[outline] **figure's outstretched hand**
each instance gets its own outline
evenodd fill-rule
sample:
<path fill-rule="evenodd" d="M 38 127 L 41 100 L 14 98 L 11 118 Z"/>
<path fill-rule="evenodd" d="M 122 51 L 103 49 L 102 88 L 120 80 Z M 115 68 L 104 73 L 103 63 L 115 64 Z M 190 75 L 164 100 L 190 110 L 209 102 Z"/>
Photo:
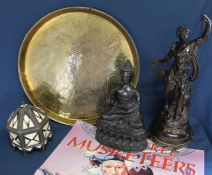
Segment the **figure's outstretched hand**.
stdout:
<path fill-rule="evenodd" d="M 152 62 L 151 66 L 154 67 L 160 64 L 160 62 L 161 64 L 160 59 L 156 59 Z"/>

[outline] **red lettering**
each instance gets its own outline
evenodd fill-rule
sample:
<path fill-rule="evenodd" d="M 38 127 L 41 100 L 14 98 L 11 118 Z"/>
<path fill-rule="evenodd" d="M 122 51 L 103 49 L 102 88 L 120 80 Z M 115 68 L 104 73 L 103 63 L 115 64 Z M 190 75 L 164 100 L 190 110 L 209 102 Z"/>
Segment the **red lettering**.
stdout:
<path fill-rule="evenodd" d="M 85 145 L 87 142 L 87 140 L 82 141 L 82 142 L 77 144 L 77 137 L 73 137 L 73 138 L 67 145 L 67 146 L 71 146 L 72 145 L 74 147 L 80 147 L 80 149 L 83 149 Z"/>
<path fill-rule="evenodd" d="M 133 160 L 129 159 L 131 158 L 134 159 L 138 158 L 138 155 L 134 153 L 127 152 L 125 159 L 126 160 L 133 162 L 135 161 Z"/>
<path fill-rule="evenodd" d="M 116 150 L 114 154 L 118 157 L 117 158 L 121 160 L 122 158 L 123 160 L 123 157 L 120 153 L 121 151 Z"/>
<path fill-rule="evenodd" d="M 150 166 L 156 166 L 155 163 L 159 163 L 161 162 L 157 160 L 157 156 L 158 158 L 159 156 L 155 154 L 154 153 L 151 161 Z"/>
<path fill-rule="evenodd" d="M 174 161 L 174 167 L 173 172 L 177 172 L 178 171 L 178 167 L 179 163 L 178 161 Z"/>
<path fill-rule="evenodd" d="M 101 146 L 101 144 L 99 144 L 96 148 L 92 149 L 90 148 L 91 146 L 92 141 L 90 140 L 87 145 L 87 150 L 90 151 L 97 151 Z"/>
<path fill-rule="evenodd" d="M 187 168 L 188 174 L 189 175 L 196 175 L 196 170 L 195 169 L 196 165 L 194 164 L 188 164 L 186 170 Z M 186 172 L 186 174 L 187 174 L 187 173 Z"/>
<path fill-rule="evenodd" d="M 167 149 L 164 147 L 157 146 L 154 144 L 150 144 L 150 150 L 156 152 L 158 152 L 163 154 L 169 149 Z M 173 156 L 174 154 L 174 150 L 170 150 L 170 156 Z"/>
<path fill-rule="evenodd" d="M 153 144 L 152 143 L 150 149 L 152 151 L 159 152 L 161 151 L 157 149 L 162 148 Z"/>
<path fill-rule="evenodd" d="M 102 145 L 101 144 L 101 149 L 99 149 L 105 151 L 103 152 L 97 152 L 100 154 L 107 154 L 110 149 L 111 148 L 106 147 Z"/>
<path fill-rule="evenodd" d="M 171 171 L 173 170 L 168 169 L 169 163 L 169 161 L 173 161 L 170 159 L 165 157 L 163 162 L 162 169 L 168 170 Z"/>
<path fill-rule="evenodd" d="M 122 152 L 114 149 L 113 149 L 108 156 L 111 156 L 116 155 L 118 159 L 123 159 L 123 156 L 119 153 Z"/>
<path fill-rule="evenodd" d="M 142 152 L 142 157 L 140 163 L 140 164 L 144 164 L 147 156 L 147 155 L 152 153 L 147 152 Z"/>
<path fill-rule="evenodd" d="M 163 154 L 167 149 L 163 147 L 157 146 L 153 144 L 152 144 L 150 148 L 151 152 L 152 151 L 158 152 Z"/>
<path fill-rule="evenodd" d="M 108 156 L 113 156 L 115 154 L 116 150 L 114 149 L 112 149 L 112 150 Z"/>
<path fill-rule="evenodd" d="M 184 170 L 186 166 L 186 163 L 184 162 L 178 162 L 181 163 L 181 167 L 178 167 L 179 171 L 183 174 L 185 174 L 185 170 Z"/>
<path fill-rule="evenodd" d="M 161 148 L 161 153 L 163 154 L 168 150 L 164 147 Z"/>
<path fill-rule="evenodd" d="M 185 170 L 184 170 L 187 164 L 184 162 L 180 162 L 176 161 L 173 163 L 175 163 L 174 167 L 173 172 L 177 172 L 176 173 L 179 171 L 183 174 L 185 174 Z M 180 164 L 182 165 L 179 165 Z"/>

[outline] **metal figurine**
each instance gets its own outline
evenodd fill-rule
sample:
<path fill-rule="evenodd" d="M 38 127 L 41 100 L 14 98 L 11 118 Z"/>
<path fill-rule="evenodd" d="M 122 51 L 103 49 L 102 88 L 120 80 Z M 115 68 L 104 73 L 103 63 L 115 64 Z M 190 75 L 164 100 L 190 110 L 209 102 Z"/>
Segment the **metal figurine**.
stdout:
<path fill-rule="evenodd" d="M 127 61 L 122 68 L 121 71 L 123 85 L 113 90 L 111 94 L 110 101 L 111 106 L 108 112 L 104 113 L 101 117 L 97 122 L 96 138 L 98 142 L 108 147 L 124 151 L 141 151 L 147 148 L 147 137 L 143 122 L 140 113 L 140 96 L 138 91 L 134 88 L 130 84 L 133 77 L 133 73 L 134 71 L 130 61 Z"/>
<path fill-rule="evenodd" d="M 211 21 L 205 14 L 202 18 L 203 27 L 203 31 L 202 36 L 196 39 L 192 40 L 188 40 L 189 29 L 184 26 L 179 26 L 177 29 L 176 34 L 179 39 L 171 48 L 167 55 L 162 59 L 157 59 L 153 61 L 153 66 L 165 63 L 173 57 L 173 62 L 171 68 L 168 70 L 161 70 L 156 74 L 165 82 L 165 93 L 166 103 L 159 119 L 152 125 L 151 132 L 152 138 L 157 142 L 163 145 L 163 146 L 167 146 L 173 149 L 176 149 L 187 146 L 192 140 L 194 136 L 193 132 L 188 120 L 188 108 L 191 95 L 191 82 L 195 80 L 198 77 L 199 67 L 196 56 L 198 47 L 205 41 L 208 39 L 210 33 L 211 27 Z M 188 72 L 191 65 L 193 68 L 192 73 Z"/>

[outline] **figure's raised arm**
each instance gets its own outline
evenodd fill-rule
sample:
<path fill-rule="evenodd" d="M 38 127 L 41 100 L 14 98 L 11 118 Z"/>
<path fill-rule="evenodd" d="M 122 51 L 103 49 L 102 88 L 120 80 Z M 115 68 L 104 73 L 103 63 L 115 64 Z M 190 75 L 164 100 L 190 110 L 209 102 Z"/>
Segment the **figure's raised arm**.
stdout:
<path fill-rule="evenodd" d="M 197 45 L 200 45 L 201 44 L 208 39 L 211 29 L 211 20 L 206 16 L 208 15 L 203 15 L 202 20 L 203 27 L 203 31 L 202 35 L 198 38 L 194 40 Z"/>

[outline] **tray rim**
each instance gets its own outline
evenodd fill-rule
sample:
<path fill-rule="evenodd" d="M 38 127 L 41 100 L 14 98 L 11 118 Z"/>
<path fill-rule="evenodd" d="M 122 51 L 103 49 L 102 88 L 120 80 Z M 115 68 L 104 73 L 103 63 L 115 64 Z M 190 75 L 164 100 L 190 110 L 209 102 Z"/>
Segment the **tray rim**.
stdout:
<path fill-rule="evenodd" d="M 58 114 L 56 114 L 38 102 L 37 98 L 35 98 L 27 83 L 27 79 L 24 70 L 23 72 L 25 65 L 25 55 L 26 55 L 29 44 L 34 35 L 45 23 L 57 16 L 67 13 L 76 12 L 80 12 L 89 13 L 103 18 L 104 19 L 108 20 L 110 22 L 119 30 L 126 40 L 130 48 L 132 55 L 134 61 L 136 59 L 135 64 L 137 75 L 135 78 L 134 85 L 136 87 L 138 83 L 140 74 L 140 62 L 138 52 L 136 48 L 135 44 L 131 36 L 122 24 L 121 25 L 118 21 L 108 14 L 102 11 L 93 8 L 80 6 L 78 7 L 68 7 L 59 9 L 51 12 L 41 18 L 29 29 L 24 38 L 19 49 L 18 58 L 18 68 L 19 80 L 24 91 L 26 95 L 32 104 L 43 109 L 50 119 L 51 119 L 59 123 L 68 125 L 72 125 L 78 120 L 80 120 L 80 115 L 77 115 L 78 119 L 74 119 L 63 117 Z M 94 124 L 98 118 L 99 117 L 94 117 L 90 119 L 82 119 L 83 121 L 88 122 Z"/>

